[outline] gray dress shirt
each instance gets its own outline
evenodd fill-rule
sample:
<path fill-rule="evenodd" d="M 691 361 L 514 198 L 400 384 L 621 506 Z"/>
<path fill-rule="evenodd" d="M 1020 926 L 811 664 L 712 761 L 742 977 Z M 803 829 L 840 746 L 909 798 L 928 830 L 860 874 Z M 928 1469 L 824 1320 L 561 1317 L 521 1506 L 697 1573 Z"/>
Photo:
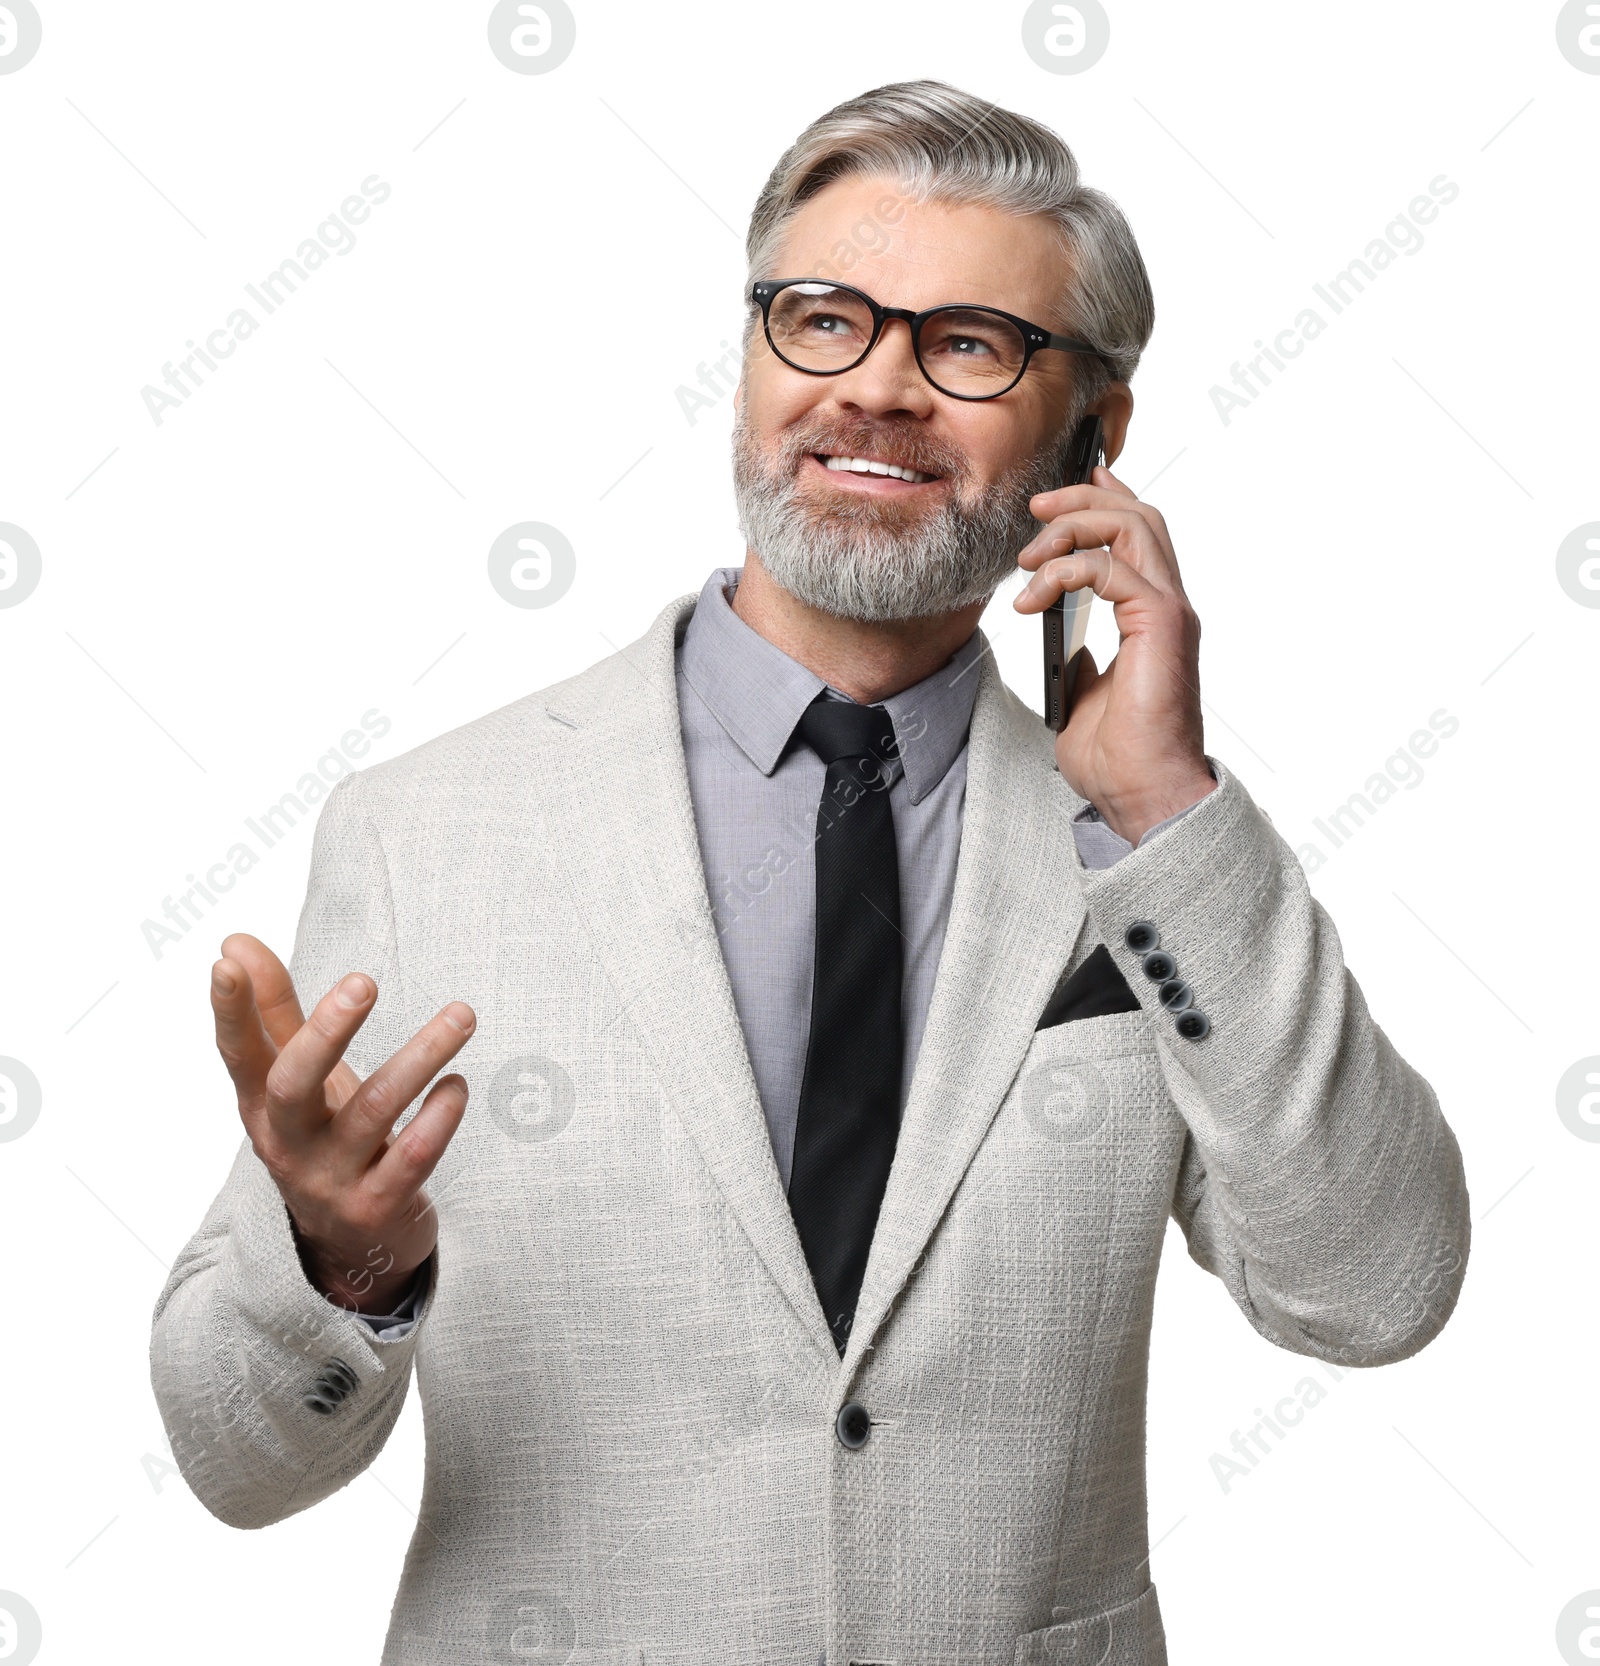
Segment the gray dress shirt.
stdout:
<path fill-rule="evenodd" d="M 793 732 L 803 711 L 818 696 L 848 699 L 744 623 L 730 606 L 741 569 L 723 568 L 707 579 L 677 654 L 677 690 L 688 781 L 712 912 L 780 1175 L 788 1187 L 809 1029 L 815 936 L 814 834 L 826 766 Z M 989 645 L 977 630 L 938 672 L 880 703 L 892 719 L 900 758 L 890 766 L 890 798 L 899 866 L 904 947 L 902 1111 L 907 1098 L 938 967 L 959 853 L 966 778 L 967 736 L 977 683 L 974 669 Z M 1074 840 L 1086 868 L 1106 868 L 1133 848 L 1089 806 L 1073 821 Z M 386 1341 L 407 1334 L 422 1280 L 392 1316 L 361 1316 Z M 1145 831 L 1141 845 L 1177 821 L 1187 809 Z"/>

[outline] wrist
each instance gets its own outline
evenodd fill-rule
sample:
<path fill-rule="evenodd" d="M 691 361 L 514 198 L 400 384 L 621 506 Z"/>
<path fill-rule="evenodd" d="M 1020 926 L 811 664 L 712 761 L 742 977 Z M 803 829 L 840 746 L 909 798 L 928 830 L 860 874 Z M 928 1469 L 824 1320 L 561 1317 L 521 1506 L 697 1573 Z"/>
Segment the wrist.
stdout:
<path fill-rule="evenodd" d="M 1190 807 L 1215 789 L 1218 783 L 1202 759 L 1196 767 L 1162 782 L 1159 787 L 1094 799 L 1095 807 L 1103 820 L 1120 836 L 1134 846 L 1152 828 Z"/>
<path fill-rule="evenodd" d="M 290 1213 L 291 1228 L 301 1265 L 308 1280 L 328 1302 L 350 1312 L 381 1316 L 391 1313 L 411 1288 L 423 1260 L 400 1259 L 382 1243 L 358 1251 L 323 1245 L 306 1238 Z"/>
<path fill-rule="evenodd" d="M 413 1267 L 401 1274 L 367 1275 L 363 1270 L 335 1275 L 308 1274 L 312 1283 L 330 1303 L 348 1312 L 379 1317 L 393 1313 L 409 1293 L 417 1276 L 418 1268 Z"/>

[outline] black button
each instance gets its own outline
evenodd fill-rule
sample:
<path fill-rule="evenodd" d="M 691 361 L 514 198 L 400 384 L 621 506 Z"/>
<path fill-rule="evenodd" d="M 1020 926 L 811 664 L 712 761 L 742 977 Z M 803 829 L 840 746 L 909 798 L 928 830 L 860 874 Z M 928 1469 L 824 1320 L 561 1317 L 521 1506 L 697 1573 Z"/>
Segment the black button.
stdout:
<path fill-rule="evenodd" d="M 359 1380 L 354 1371 L 343 1361 L 337 1358 L 330 1358 L 322 1369 L 322 1376 L 342 1390 L 342 1394 L 347 1394 L 357 1388 Z"/>
<path fill-rule="evenodd" d="M 1150 979 L 1158 983 L 1173 979 L 1176 973 L 1176 963 L 1172 955 L 1166 951 L 1158 949 L 1144 955 L 1141 962 L 1144 973 Z"/>
<path fill-rule="evenodd" d="M 865 1445 L 870 1435 L 871 1419 L 865 1407 L 860 1402 L 852 1401 L 846 1403 L 840 1410 L 836 1419 L 836 1435 L 842 1445 L 853 1450 L 858 1449 Z"/>
<path fill-rule="evenodd" d="M 1159 933 L 1153 922 L 1141 920 L 1133 922 L 1127 929 L 1125 936 L 1125 942 L 1128 948 L 1137 954 L 1143 955 L 1156 948 L 1159 942 Z"/>
<path fill-rule="evenodd" d="M 302 1403 L 310 1409 L 321 1415 L 329 1415 L 336 1409 L 338 1401 L 327 1397 L 321 1392 L 312 1392 L 302 1396 Z"/>
<path fill-rule="evenodd" d="M 1158 998 L 1163 1007 L 1172 1012 L 1181 1012 L 1192 1005 L 1192 989 L 1186 981 L 1178 978 L 1172 978 L 1162 983 L 1158 990 Z"/>
<path fill-rule="evenodd" d="M 1189 1040 L 1198 1041 L 1208 1034 L 1210 1027 L 1210 1022 L 1206 1015 L 1197 1008 L 1191 1007 L 1179 1014 L 1175 1021 L 1175 1027 L 1180 1035 Z"/>

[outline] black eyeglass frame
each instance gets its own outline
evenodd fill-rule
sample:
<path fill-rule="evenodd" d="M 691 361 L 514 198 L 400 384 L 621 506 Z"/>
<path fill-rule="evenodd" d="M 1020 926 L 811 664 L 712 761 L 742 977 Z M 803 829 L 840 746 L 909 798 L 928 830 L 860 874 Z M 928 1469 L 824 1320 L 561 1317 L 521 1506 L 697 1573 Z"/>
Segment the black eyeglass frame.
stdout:
<path fill-rule="evenodd" d="M 752 285 L 751 300 L 761 308 L 765 339 L 780 361 L 803 374 L 826 376 L 842 374 L 859 366 L 876 346 L 887 320 L 898 319 L 907 322 L 918 369 L 931 386 L 948 397 L 973 402 L 997 398 L 1017 387 L 1037 351 L 1045 348 L 1086 353 L 1105 359 L 1101 349 L 1077 338 L 1058 334 L 999 308 L 969 303 L 947 303 L 918 312 L 898 307 L 885 307 L 856 287 L 813 277 L 786 280 L 758 280 Z M 953 311 L 982 313 L 1003 319 L 1016 328 L 1024 340 L 1024 358 L 1013 381 L 992 393 L 970 394 L 955 393 L 938 383 L 923 363 L 919 335 L 924 322 L 940 313 Z M 867 346 L 851 363 L 832 369 L 818 369 L 797 364 L 782 353 L 771 336 L 770 306 L 781 290 L 803 284 L 826 284 L 828 288 L 854 295 L 868 307 L 873 318 L 873 330 Z"/>

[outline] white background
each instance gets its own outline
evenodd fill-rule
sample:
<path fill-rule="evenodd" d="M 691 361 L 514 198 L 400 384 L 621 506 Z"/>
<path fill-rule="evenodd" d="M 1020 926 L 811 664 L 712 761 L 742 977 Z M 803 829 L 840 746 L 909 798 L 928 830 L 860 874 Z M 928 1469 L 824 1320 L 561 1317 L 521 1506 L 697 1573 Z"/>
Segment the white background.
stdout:
<path fill-rule="evenodd" d="M 202 923 L 156 958 L 140 929 L 373 707 L 393 721 L 371 758 L 393 755 L 595 661 L 740 550 L 728 478 L 729 399 L 687 422 L 675 393 L 739 331 L 744 220 L 780 149 L 828 105 L 878 83 L 931 74 L 1049 122 L 1131 218 L 1159 309 L 1121 475 L 1165 511 L 1202 622 L 1207 739 L 1291 841 L 1328 854 L 1311 880 L 1380 1025 L 1435 1086 L 1465 1152 L 1477 1230 L 1463 1298 L 1442 1336 L 1410 1362 L 1345 1378 L 1251 1474 L 1222 1491 L 1209 1459 L 1316 1368 L 1260 1339 L 1172 1233 L 1158 1301 L 1149 1417 L 1152 1558 L 1175 1663 L 1557 1662 L 1556 1615 L 1600 1579 L 1593 1413 L 1597 1145 L 1557 1119 L 1557 1079 L 1596 1052 L 1593 735 L 1599 614 L 1559 588 L 1554 555 L 1569 531 L 1596 518 L 1595 163 L 1600 84 L 1557 52 L 1554 4 L 1111 4 L 1111 48 L 1084 74 L 1050 75 L 1022 50 L 1020 5 L 581 5 L 573 55 L 551 74 L 514 75 L 486 47 L 487 6 L 43 5 L 43 49 L 0 85 L 0 515 L 38 540 L 44 577 L 28 601 L 0 613 L 5 792 L 0 802 L 0 1047 L 43 1083 L 39 1123 L 0 1149 L 0 1246 L 11 1275 L 0 1397 L 0 1581 L 43 1615 L 43 1661 L 376 1659 L 421 1480 L 416 1401 L 372 1471 L 314 1511 L 249 1537 L 213 1521 L 169 1468 L 146 1368 L 149 1314 L 166 1270 L 222 1181 L 240 1129 L 210 1037 L 206 971 L 227 931 L 249 929 L 288 955 L 306 876 L 310 821 L 283 839 Z M 349 254 L 333 258 L 159 427 L 139 396 L 374 172 L 393 188 Z M 1287 371 L 1224 425 L 1209 395 L 1443 173 L 1460 195 Z M 487 547 L 508 524 L 530 518 L 559 526 L 577 549 L 577 581 L 555 607 L 513 609 L 486 582 Z M 1337 851 L 1315 828 L 1442 708 L 1460 730 Z M 985 620 L 1008 678 L 1033 699 L 1038 626 L 1011 613 L 1008 585 Z M 633 305 L 646 276 L 672 288 L 652 330 Z"/>

